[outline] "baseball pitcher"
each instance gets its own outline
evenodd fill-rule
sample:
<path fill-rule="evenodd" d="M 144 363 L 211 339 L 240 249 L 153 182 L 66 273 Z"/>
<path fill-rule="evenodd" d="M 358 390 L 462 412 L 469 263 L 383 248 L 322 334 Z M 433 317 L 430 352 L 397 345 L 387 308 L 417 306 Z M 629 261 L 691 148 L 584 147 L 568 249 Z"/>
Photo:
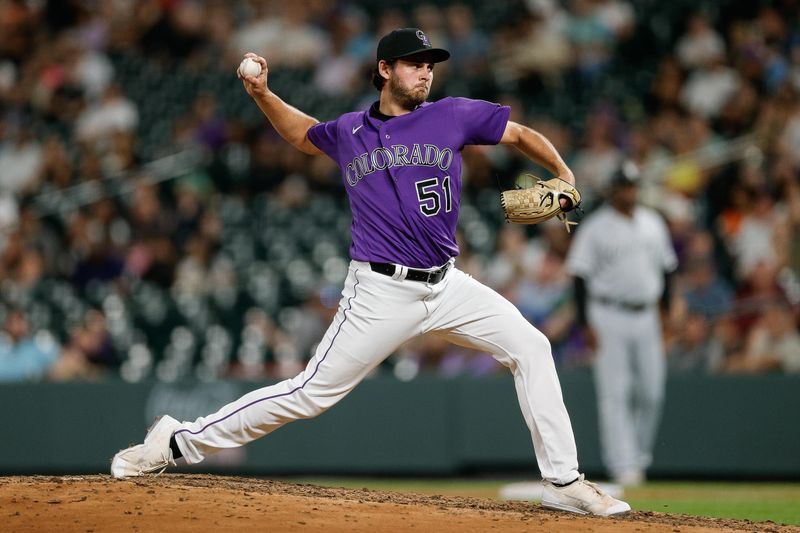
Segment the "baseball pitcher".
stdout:
<path fill-rule="evenodd" d="M 191 422 L 181 422 L 164 415 L 147 434 L 144 443 L 119 452 L 112 461 L 111 475 L 120 478 L 162 471 L 180 457 L 193 464 L 222 449 L 241 446 L 266 435 L 293 420 L 316 417 L 346 396 L 363 378 L 408 339 L 429 332 L 454 343 L 490 353 L 513 373 L 521 411 L 529 428 L 537 461 L 544 481 L 544 506 L 584 514 L 611 515 L 631 510 L 628 504 L 608 496 L 579 473 L 575 443 L 548 341 L 504 298 L 454 266 L 461 185 L 462 148 L 470 144 L 511 144 L 572 187 L 575 178 L 550 142 L 534 130 L 510 121 L 508 106 L 457 97 L 427 103 L 436 64 L 449 59 L 449 51 L 433 47 L 423 31 L 411 27 L 387 33 L 378 43 L 373 83 L 381 96 L 368 110 L 348 113 L 324 124 L 287 104 L 268 88 L 268 61 L 252 52 L 245 55 L 262 65 L 258 76 L 239 74 L 245 88 L 280 135 L 293 146 L 308 154 L 325 154 L 339 165 L 352 212 L 351 262 L 336 316 L 303 373 L 291 379 L 254 391 L 214 413 Z M 539 194 L 548 206 L 557 205 L 550 215 L 574 207 L 577 197 L 558 193 Z"/>

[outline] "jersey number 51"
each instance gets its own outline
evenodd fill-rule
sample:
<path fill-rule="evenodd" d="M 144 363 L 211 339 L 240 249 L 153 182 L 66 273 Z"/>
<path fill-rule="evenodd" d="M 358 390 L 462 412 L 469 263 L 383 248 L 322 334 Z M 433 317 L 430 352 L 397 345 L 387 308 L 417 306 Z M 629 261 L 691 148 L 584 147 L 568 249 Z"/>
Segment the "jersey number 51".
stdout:
<path fill-rule="evenodd" d="M 420 203 L 419 207 L 422 214 L 428 217 L 434 216 L 439 213 L 442 205 L 442 196 L 444 196 L 444 211 L 449 213 L 452 209 L 452 203 L 451 180 L 450 176 L 443 176 L 441 185 L 442 193 L 439 192 L 439 178 L 435 177 L 419 181 L 415 183 L 418 199 Z"/>

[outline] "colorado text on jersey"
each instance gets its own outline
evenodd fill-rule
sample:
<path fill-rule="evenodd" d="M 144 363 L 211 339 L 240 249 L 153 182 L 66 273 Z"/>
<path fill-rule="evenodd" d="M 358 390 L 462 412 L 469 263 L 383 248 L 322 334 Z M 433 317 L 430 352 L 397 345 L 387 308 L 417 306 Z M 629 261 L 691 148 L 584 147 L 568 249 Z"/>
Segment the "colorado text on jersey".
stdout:
<path fill-rule="evenodd" d="M 441 149 L 435 145 L 429 144 L 424 144 L 424 151 L 421 145 L 414 143 L 410 150 L 408 146 L 402 144 L 392 145 L 388 148 L 384 147 L 375 148 L 370 153 L 362 153 L 346 165 L 346 180 L 352 186 L 356 186 L 360 179 L 378 170 L 383 170 L 394 167 L 407 166 L 422 166 L 437 167 L 443 170 L 447 170 L 453 162 L 453 151 L 449 148 Z"/>

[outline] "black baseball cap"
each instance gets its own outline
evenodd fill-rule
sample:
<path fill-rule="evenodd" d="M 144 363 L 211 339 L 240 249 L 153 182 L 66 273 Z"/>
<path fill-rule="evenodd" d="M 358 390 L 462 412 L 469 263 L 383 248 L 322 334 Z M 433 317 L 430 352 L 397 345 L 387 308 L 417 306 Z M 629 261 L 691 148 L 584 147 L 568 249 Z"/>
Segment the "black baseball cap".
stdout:
<path fill-rule="evenodd" d="M 628 186 L 638 186 L 640 179 L 640 174 L 638 166 L 632 161 L 626 159 L 620 166 L 615 173 L 611 176 L 609 185 L 613 188 Z"/>
<path fill-rule="evenodd" d="M 445 61 L 450 58 L 450 53 L 444 49 L 432 47 L 428 38 L 423 31 L 417 28 L 402 28 L 397 29 L 382 37 L 378 44 L 376 58 L 377 61 L 384 60 L 390 61 L 396 59 L 403 58 L 421 53 L 428 53 L 432 63 L 436 63 Z"/>

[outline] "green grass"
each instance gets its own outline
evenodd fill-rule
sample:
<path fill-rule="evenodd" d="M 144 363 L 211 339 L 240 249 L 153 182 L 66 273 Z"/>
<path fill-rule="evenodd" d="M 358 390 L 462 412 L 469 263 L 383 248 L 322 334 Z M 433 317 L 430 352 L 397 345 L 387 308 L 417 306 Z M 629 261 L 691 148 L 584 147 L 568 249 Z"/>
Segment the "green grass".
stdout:
<path fill-rule="evenodd" d="M 640 488 L 628 491 L 626 497 L 634 509 L 714 517 L 748 519 L 756 521 L 770 520 L 779 523 L 800 525 L 800 483 L 760 483 L 662 482 L 651 482 Z"/>
<path fill-rule="evenodd" d="M 800 483 L 700 482 L 650 482 L 639 488 L 627 490 L 624 497 L 635 510 L 641 510 L 711 517 L 746 519 L 757 521 L 772 521 L 778 523 L 800 525 Z M 464 496 L 480 498 L 497 498 L 499 489 L 510 481 L 502 480 L 434 479 L 325 478 L 321 479 L 294 478 L 286 481 L 349 488 L 360 488 L 450 496 Z"/>

